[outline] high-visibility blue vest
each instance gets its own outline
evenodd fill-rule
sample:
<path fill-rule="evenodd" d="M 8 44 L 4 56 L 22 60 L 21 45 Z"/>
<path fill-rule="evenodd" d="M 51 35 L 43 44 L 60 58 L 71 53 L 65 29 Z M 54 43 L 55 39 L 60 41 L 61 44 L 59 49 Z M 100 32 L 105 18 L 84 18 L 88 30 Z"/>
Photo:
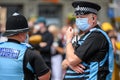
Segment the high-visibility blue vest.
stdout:
<path fill-rule="evenodd" d="M 23 64 L 23 58 L 26 50 L 28 46 L 25 44 L 19 44 L 11 42 L 1 42 L 0 45 L 0 80 L 24 80 Z"/>
<path fill-rule="evenodd" d="M 109 74 L 106 76 L 106 80 L 111 80 L 111 78 L 113 70 L 113 63 L 114 57 L 112 44 L 107 34 L 103 31 L 100 29 L 94 28 L 92 29 L 91 29 L 89 33 L 85 36 L 84 37 L 82 40 L 82 42 L 80 41 L 77 42 L 79 43 L 77 44 L 82 45 L 83 42 L 84 44 L 84 40 L 92 33 L 90 32 L 96 31 L 101 32 L 106 38 L 109 44 L 109 51 L 107 52 L 105 57 L 102 61 L 98 62 L 97 61 L 95 62 L 90 62 L 90 64 L 88 64 L 84 62 L 80 63 L 82 64 L 87 67 L 88 67 L 84 72 L 83 74 L 79 74 L 69 68 L 67 69 L 66 74 L 64 78 L 64 80 L 99 80 L 97 79 L 98 77 L 97 76 L 99 68 L 98 70 L 98 68 L 103 66 L 107 60 L 108 62 L 109 67 L 108 65 Z"/>

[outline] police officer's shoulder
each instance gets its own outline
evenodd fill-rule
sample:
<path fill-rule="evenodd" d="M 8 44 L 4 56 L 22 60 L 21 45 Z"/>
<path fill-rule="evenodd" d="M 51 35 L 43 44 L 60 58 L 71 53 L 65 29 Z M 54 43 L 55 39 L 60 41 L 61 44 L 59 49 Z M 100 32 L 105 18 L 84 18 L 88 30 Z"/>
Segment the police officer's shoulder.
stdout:
<path fill-rule="evenodd" d="M 92 33 L 91 31 L 91 36 L 93 36 L 99 38 L 99 37 L 102 38 L 105 36 L 99 31 L 93 31 Z"/>
<path fill-rule="evenodd" d="M 104 42 L 108 42 L 106 38 L 102 32 L 98 31 L 94 31 L 90 33 L 92 34 L 89 36 L 89 38 L 93 38 L 103 42 L 106 41 Z"/>
<path fill-rule="evenodd" d="M 26 53 L 26 55 L 28 55 L 30 62 L 35 59 L 39 58 L 40 52 L 38 51 L 33 47 L 28 47 Z"/>
<path fill-rule="evenodd" d="M 33 57 L 36 56 L 37 56 L 41 53 L 38 51 L 33 47 L 29 44 L 27 43 L 21 43 L 26 46 L 27 46 L 27 53 L 29 53 L 29 56 Z"/>
<path fill-rule="evenodd" d="M 23 45 L 29 48 L 33 48 L 32 47 L 30 44 L 26 43 L 20 43 Z"/>
<path fill-rule="evenodd" d="M 34 47 L 30 46 L 26 47 L 32 52 L 37 51 Z"/>
<path fill-rule="evenodd" d="M 33 47 L 28 47 L 29 51 L 33 54 L 39 54 L 40 52 Z"/>
<path fill-rule="evenodd" d="M 27 47 L 27 48 L 30 52 L 31 53 L 38 53 L 36 49 L 29 44 L 27 43 L 23 43 L 21 44 Z"/>
<path fill-rule="evenodd" d="M 97 31 L 93 31 L 90 33 L 100 34 L 102 32 L 95 30 Z"/>
<path fill-rule="evenodd" d="M 5 43 L 2 41 L 0 41 L 0 44 Z"/>
<path fill-rule="evenodd" d="M 7 40 L 2 41 L 4 40 L 0 40 L 0 44 L 7 42 Z"/>

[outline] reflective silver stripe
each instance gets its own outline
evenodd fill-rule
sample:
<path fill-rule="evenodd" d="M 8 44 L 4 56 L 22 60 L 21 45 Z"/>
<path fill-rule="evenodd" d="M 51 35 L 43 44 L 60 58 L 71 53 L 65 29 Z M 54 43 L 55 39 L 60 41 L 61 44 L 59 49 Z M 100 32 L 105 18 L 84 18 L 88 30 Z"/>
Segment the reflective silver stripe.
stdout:
<path fill-rule="evenodd" d="M 25 29 L 21 29 L 13 30 L 6 30 L 6 32 L 11 32 L 22 31 L 30 29 L 28 28 L 23 28 Z"/>
<path fill-rule="evenodd" d="M 92 12 L 97 14 L 97 10 L 92 8 L 86 7 L 79 7 L 79 4 L 75 9 L 76 11 L 80 10 L 81 11 L 87 11 Z"/>

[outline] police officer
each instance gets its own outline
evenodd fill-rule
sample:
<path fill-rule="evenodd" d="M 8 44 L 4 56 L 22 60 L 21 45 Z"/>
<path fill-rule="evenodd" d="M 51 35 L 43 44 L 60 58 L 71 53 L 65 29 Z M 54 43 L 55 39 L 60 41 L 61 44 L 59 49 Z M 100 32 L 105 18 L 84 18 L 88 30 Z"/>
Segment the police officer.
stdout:
<path fill-rule="evenodd" d="M 49 68 L 47 67 L 40 54 L 32 48 L 31 48 L 29 44 L 23 42 L 27 41 L 26 40 L 26 36 L 29 29 L 28 26 L 26 18 L 24 16 L 17 13 L 15 13 L 7 19 L 6 26 L 6 32 L 2 34 L 4 35 L 2 36 L 6 36 L 8 37 L 8 41 L 0 43 L 0 80 L 34 80 L 35 76 L 38 80 L 49 80 L 50 74 Z"/>
<path fill-rule="evenodd" d="M 63 62 L 62 65 L 64 69 L 68 69 L 66 71 L 65 77 L 64 75 L 64 80 L 110 80 L 111 78 L 112 73 L 113 69 L 113 50 L 111 42 L 109 38 L 106 33 L 102 30 L 101 29 L 99 25 L 97 23 L 97 14 L 98 12 L 101 8 L 98 4 L 90 2 L 82 1 L 76 1 L 72 3 L 72 5 L 75 9 L 76 23 L 76 25 L 79 29 L 80 30 L 84 32 L 84 35 L 75 43 L 78 45 L 73 46 L 71 42 L 74 34 L 72 27 L 69 27 L 66 33 L 66 58 Z"/>

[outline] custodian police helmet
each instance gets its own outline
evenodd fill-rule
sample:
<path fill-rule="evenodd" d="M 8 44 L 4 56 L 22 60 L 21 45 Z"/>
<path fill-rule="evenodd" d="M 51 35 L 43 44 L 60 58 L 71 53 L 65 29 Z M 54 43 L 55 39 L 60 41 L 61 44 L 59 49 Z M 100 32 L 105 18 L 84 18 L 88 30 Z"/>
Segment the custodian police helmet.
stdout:
<path fill-rule="evenodd" d="M 7 21 L 6 22 L 6 31 L 1 35 L 5 36 L 9 36 L 14 35 L 19 33 L 26 32 L 29 30 L 28 25 L 26 18 L 22 15 L 17 13 L 14 13 L 12 16 L 8 17 Z"/>

